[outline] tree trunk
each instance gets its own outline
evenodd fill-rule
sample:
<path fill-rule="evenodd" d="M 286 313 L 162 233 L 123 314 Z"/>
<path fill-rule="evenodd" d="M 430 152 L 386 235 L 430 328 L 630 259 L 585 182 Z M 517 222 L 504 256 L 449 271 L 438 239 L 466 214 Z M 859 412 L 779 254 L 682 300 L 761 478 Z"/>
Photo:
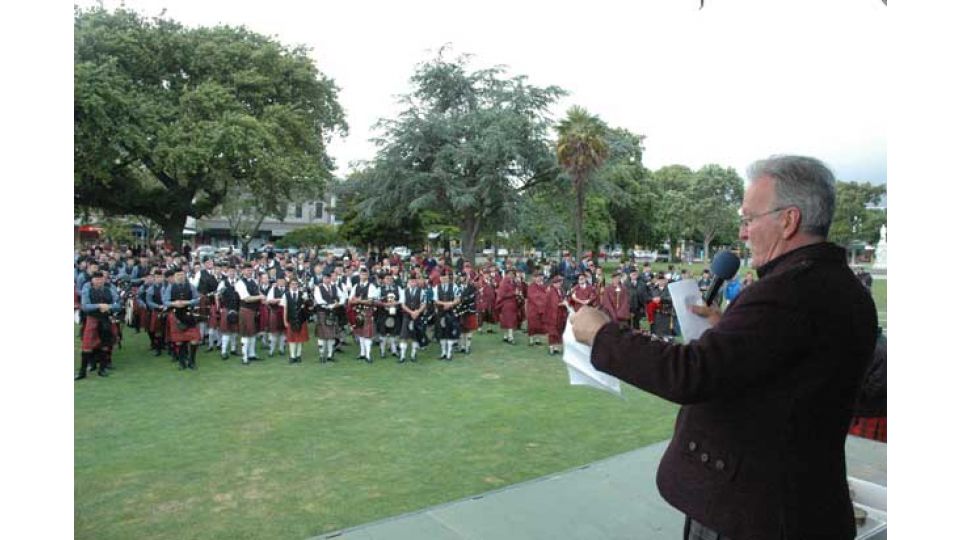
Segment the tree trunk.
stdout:
<path fill-rule="evenodd" d="M 166 220 L 160 223 L 165 235 L 169 240 L 175 251 L 179 252 L 182 248 L 183 236 L 183 230 L 188 217 L 185 213 L 180 215 L 172 215 Z"/>
<path fill-rule="evenodd" d="M 584 200 L 585 196 L 584 192 L 582 179 L 580 179 L 575 183 L 576 199 L 576 213 L 575 220 L 576 242 L 576 257 L 578 260 L 583 256 L 582 237 L 582 229 L 584 214 Z"/>
<path fill-rule="evenodd" d="M 480 228 L 480 221 L 476 216 L 475 212 L 469 211 L 465 213 L 461 225 L 461 244 L 462 258 L 473 265 L 476 265 L 475 257 L 476 253 L 476 241 Z"/>

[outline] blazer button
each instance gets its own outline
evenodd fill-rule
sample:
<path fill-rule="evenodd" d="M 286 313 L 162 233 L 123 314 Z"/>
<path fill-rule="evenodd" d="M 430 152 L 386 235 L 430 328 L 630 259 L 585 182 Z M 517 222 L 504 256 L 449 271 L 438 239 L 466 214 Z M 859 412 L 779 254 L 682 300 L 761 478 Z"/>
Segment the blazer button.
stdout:
<path fill-rule="evenodd" d="M 696 442 L 691 440 L 688 444 L 688 450 L 692 452 L 697 450 L 698 446 Z"/>
<path fill-rule="evenodd" d="M 723 471 L 725 467 L 725 464 L 723 460 L 719 459 L 715 461 L 715 469 L 718 471 Z"/>
<path fill-rule="evenodd" d="M 707 463 L 709 460 L 709 454 L 705 452 L 700 455 L 700 459 L 702 463 Z"/>

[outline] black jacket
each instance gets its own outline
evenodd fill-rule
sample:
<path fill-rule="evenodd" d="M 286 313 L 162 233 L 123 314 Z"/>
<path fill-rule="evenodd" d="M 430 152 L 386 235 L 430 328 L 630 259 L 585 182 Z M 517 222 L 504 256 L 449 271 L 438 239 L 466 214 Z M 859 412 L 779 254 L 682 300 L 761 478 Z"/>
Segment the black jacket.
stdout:
<path fill-rule="evenodd" d="M 761 278 L 733 301 L 715 327 L 687 345 L 662 343 L 641 335 L 621 335 L 616 324 L 605 325 L 595 338 L 591 359 L 596 368 L 681 405 L 672 439 L 661 461 L 657 478 L 658 489 L 668 503 L 705 525 L 737 540 L 798 539 L 852 539 L 856 532 L 847 484 L 844 445 L 859 384 L 874 352 L 878 316 L 872 298 L 848 268 L 843 248 L 825 242 L 794 250 L 757 269 Z"/>

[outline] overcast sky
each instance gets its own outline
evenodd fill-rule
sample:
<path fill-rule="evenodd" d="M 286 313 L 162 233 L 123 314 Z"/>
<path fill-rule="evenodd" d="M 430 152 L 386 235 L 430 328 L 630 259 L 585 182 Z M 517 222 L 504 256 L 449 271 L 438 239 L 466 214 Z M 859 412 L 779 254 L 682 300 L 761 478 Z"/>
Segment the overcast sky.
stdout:
<path fill-rule="evenodd" d="M 526 74 L 533 85 L 558 85 L 570 93 L 555 107 L 554 117 L 559 119 L 572 104 L 583 106 L 613 126 L 646 135 L 645 165 L 654 169 L 677 162 L 695 169 L 709 162 L 735 167 L 742 174 L 749 161 L 775 153 L 800 153 L 819 157 L 833 168 L 839 180 L 885 183 L 887 134 L 885 96 L 887 11 L 880 0 L 706 0 L 702 11 L 697 0 L 652 0 L 568 2 L 483 1 L 315 2 L 293 0 L 210 2 L 194 0 L 126 0 L 125 5 L 149 16 L 161 13 L 189 26 L 225 24 L 244 25 L 288 45 L 304 44 L 311 48 L 319 70 L 335 80 L 351 131 L 347 138 L 334 140 L 330 148 L 341 176 L 349 170 L 349 162 L 373 158 L 372 125 L 379 119 L 397 114 L 396 96 L 410 91 L 408 81 L 417 63 L 431 58 L 435 50 L 448 42 L 456 53 L 474 54 L 473 68 L 505 65 L 510 75 Z M 117 7 L 119 1 L 104 1 L 105 7 Z"/>

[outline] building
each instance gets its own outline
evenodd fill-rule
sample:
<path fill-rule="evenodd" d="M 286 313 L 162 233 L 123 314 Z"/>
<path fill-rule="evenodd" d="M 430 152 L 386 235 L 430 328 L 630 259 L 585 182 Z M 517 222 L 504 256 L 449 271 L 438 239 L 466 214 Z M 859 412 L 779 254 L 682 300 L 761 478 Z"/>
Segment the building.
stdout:
<path fill-rule="evenodd" d="M 275 242 L 290 232 L 303 226 L 320 224 L 339 225 L 343 222 L 337 218 L 337 199 L 334 194 L 323 200 L 288 204 L 286 214 L 282 220 L 270 215 L 264 219 L 257 231 L 250 233 L 251 238 L 250 247 L 255 248 L 269 242 Z M 196 220 L 196 245 L 207 244 L 217 247 L 231 245 L 236 246 L 242 244 L 242 239 L 236 237 L 229 220 L 225 215 L 214 215 Z"/>

